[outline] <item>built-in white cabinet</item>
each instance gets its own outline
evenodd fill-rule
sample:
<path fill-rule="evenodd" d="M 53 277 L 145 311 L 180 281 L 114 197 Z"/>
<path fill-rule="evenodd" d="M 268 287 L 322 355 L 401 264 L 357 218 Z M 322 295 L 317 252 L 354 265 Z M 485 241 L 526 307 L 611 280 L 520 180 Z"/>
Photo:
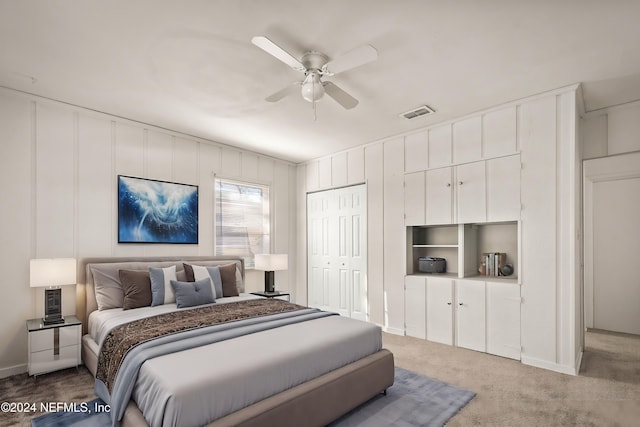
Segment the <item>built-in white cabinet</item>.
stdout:
<path fill-rule="evenodd" d="M 428 134 L 428 164 L 429 168 L 435 168 L 452 165 L 452 132 L 451 125 L 443 125 L 441 126 L 429 129 Z"/>
<path fill-rule="evenodd" d="M 486 221 L 486 191 L 485 168 L 485 162 L 481 161 L 455 166 L 456 184 L 456 198 L 457 202 L 456 209 L 456 223 L 461 223 L 482 222 Z"/>
<path fill-rule="evenodd" d="M 432 341 L 450 345 L 454 345 L 454 336 L 453 332 L 454 318 L 454 303 L 453 280 L 448 278 L 430 277 L 425 279 L 427 291 L 427 302 L 426 306 L 427 318 L 427 339 Z"/>
<path fill-rule="evenodd" d="M 424 339 L 427 338 L 426 331 L 426 312 L 425 308 L 426 300 L 426 293 L 425 278 L 417 276 L 405 276 L 405 335 Z"/>
<path fill-rule="evenodd" d="M 453 162 L 457 164 L 460 163 L 472 162 L 481 159 L 482 155 L 482 119 L 478 116 L 453 123 Z"/>
<path fill-rule="evenodd" d="M 415 172 L 417 173 L 406 174 L 404 178 L 405 179 L 404 186 L 405 197 L 404 198 L 405 225 L 420 225 L 425 224 L 425 172 Z"/>
<path fill-rule="evenodd" d="M 443 168 L 430 169 L 425 171 L 405 174 L 405 225 L 419 225 L 508 221 L 520 219 L 520 174 L 521 168 L 520 155 L 504 157 Z"/>
<path fill-rule="evenodd" d="M 453 168 L 441 168 L 439 169 L 431 169 L 426 172 L 426 179 L 425 183 L 426 189 L 425 221 L 424 224 L 452 224 L 453 202 Z"/>
<path fill-rule="evenodd" d="M 405 277 L 405 335 L 445 344 L 457 346 L 519 360 L 521 355 L 520 346 L 520 288 L 518 284 L 499 281 L 487 281 L 475 279 L 455 279 L 445 275 L 416 275 Z"/>
<path fill-rule="evenodd" d="M 407 135 L 405 138 L 405 172 L 408 173 L 427 170 L 429 166 L 428 159 L 428 132 L 427 130 L 418 133 Z"/>
<path fill-rule="evenodd" d="M 419 257 L 431 257 L 444 258 L 446 262 L 446 274 L 453 278 L 478 278 L 519 283 L 519 278 L 520 253 L 519 248 L 520 224 L 517 220 L 504 222 L 424 226 L 415 226 L 407 227 L 407 264 L 406 275 L 413 275 L 426 274 L 419 271 Z M 482 267 L 486 254 L 501 254 L 498 259 L 498 267 L 508 264 L 514 269 L 510 275 L 503 275 L 499 268 L 493 274 Z M 441 274 L 430 276 L 441 276 Z"/>
<path fill-rule="evenodd" d="M 483 115 L 482 122 L 483 158 L 490 158 L 517 153 L 518 148 L 517 145 L 517 113 L 515 105 L 507 108 L 490 112 Z"/>
<path fill-rule="evenodd" d="M 521 204 L 520 196 L 521 168 L 520 155 L 509 156 L 493 159 L 486 161 L 486 174 L 487 178 L 486 189 L 487 217 L 487 222 L 506 221 L 520 218 Z"/>
<path fill-rule="evenodd" d="M 456 296 L 456 301 L 455 305 L 456 313 L 456 345 L 462 347 L 478 351 L 485 352 L 486 348 L 485 339 L 486 341 L 485 320 L 486 309 L 485 296 L 485 283 L 481 281 L 465 280 L 455 280 Z"/>
<path fill-rule="evenodd" d="M 487 352 L 504 357 L 520 360 L 521 354 L 521 323 L 520 314 L 521 302 L 520 285 L 500 282 L 486 282 L 486 332 Z"/>

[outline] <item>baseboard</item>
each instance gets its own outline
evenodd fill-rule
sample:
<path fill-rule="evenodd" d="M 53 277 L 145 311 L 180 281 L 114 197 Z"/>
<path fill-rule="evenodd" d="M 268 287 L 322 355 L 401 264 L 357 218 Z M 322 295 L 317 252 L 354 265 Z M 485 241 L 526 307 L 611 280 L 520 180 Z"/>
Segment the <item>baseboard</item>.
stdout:
<path fill-rule="evenodd" d="M 0 369 L 0 379 L 9 377 L 14 375 L 21 374 L 27 372 L 28 368 L 27 364 L 19 364 L 21 365 L 16 365 L 11 367 L 3 368 Z"/>
<path fill-rule="evenodd" d="M 577 375 L 578 371 L 575 366 L 562 365 L 539 359 L 529 357 L 522 355 L 521 361 L 523 364 L 532 366 L 553 371 L 573 376 Z"/>
<path fill-rule="evenodd" d="M 404 329 L 394 328 L 386 326 L 385 326 L 381 329 L 385 332 L 396 335 L 404 336 L 406 334 L 405 333 Z"/>
<path fill-rule="evenodd" d="M 575 368 L 576 376 L 580 371 L 583 354 L 583 348 L 580 348 L 577 355 L 575 363 Z"/>

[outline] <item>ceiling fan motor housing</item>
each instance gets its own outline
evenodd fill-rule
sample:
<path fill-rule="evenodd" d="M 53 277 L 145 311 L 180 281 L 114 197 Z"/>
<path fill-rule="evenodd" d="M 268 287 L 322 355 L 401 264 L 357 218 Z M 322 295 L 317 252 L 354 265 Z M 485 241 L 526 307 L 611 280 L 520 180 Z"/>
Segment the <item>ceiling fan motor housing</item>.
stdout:
<path fill-rule="evenodd" d="M 311 51 L 304 54 L 301 59 L 301 63 L 304 65 L 308 72 L 312 70 L 316 70 L 320 71 L 326 65 L 328 61 L 328 57 L 322 53 L 313 51 Z"/>

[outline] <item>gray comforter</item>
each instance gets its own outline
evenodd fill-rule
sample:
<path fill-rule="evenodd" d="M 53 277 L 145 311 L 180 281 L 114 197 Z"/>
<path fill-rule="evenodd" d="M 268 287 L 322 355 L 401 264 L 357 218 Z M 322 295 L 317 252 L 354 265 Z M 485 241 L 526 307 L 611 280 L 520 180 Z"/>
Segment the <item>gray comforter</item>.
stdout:
<path fill-rule="evenodd" d="M 141 368 L 146 361 L 162 360 L 165 355 L 175 355 L 189 350 L 256 333 L 329 316 L 334 313 L 322 312 L 316 309 L 305 309 L 296 311 L 243 320 L 191 330 L 162 337 L 139 344 L 129 351 L 118 371 L 110 394 L 103 381 L 96 380 L 95 391 L 100 398 L 110 405 L 113 424 L 117 425 L 122 418 L 127 404 L 131 398 Z M 177 397 L 170 393 L 158 396 L 159 390 L 153 391 L 153 386 L 143 375 L 142 382 L 152 389 L 147 389 L 146 395 L 139 396 L 137 401 L 150 425 L 187 425 L 201 425 L 214 419 L 205 414 L 168 413 L 167 408 L 171 406 L 180 407 L 171 401 Z M 163 376 L 195 368 L 187 362 L 183 363 L 177 362 L 169 372 L 161 373 L 158 379 L 161 383 Z M 272 395 L 282 390 L 276 390 Z M 140 390 L 138 385 L 138 396 Z"/>

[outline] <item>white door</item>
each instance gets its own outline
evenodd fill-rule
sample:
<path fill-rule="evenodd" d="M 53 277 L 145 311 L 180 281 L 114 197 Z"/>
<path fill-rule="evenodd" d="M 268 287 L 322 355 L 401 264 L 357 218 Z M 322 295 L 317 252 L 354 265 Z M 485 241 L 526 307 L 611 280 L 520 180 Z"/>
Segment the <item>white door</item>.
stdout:
<path fill-rule="evenodd" d="M 364 321 L 368 321 L 367 276 L 367 214 L 366 184 L 344 188 L 339 191 L 345 194 L 349 209 L 346 227 L 347 239 L 346 245 L 348 249 L 347 256 L 341 259 L 341 269 L 348 265 L 348 275 L 349 307 L 349 316 Z"/>
<path fill-rule="evenodd" d="M 307 195 L 307 213 L 308 217 L 307 232 L 308 256 L 308 306 L 329 310 L 331 306 L 331 285 L 335 280 L 331 265 L 334 250 L 329 237 L 335 232 L 335 210 L 329 192 L 319 192 Z"/>
<path fill-rule="evenodd" d="M 308 274 L 308 285 L 309 305 L 350 317 L 367 320 L 366 249 L 366 185 L 359 185 L 309 194 L 307 198 Z"/>
<path fill-rule="evenodd" d="M 487 318 L 486 330 L 487 352 L 504 357 L 520 360 L 521 356 L 520 329 L 520 308 L 521 304 L 520 289 L 521 285 L 501 282 L 486 282 L 486 320 Z"/>
<path fill-rule="evenodd" d="M 453 345 L 454 341 L 453 336 L 453 281 L 450 279 L 427 277 L 427 327 L 427 339 L 431 341 L 439 342 L 444 344 Z"/>
<path fill-rule="evenodd" d="M 425 339 L 426 337 L 426 278 L 422 276 L 405 276 L 405 335 Z"/>
<path fill-rule="evenodd" d="M 456 280 L 456 336 L 457 346 L 479 351 L 486 352 L 485 329 L 485 283 L 481 281 Z"/>
<path fill-rule="evenodd" d="M 452 219 L 453 201 L 452 196 L 453 192 L 452 177 L 452 168 L 448 167 L 449 168 L 433 169 L 426 171 L 426 213 L 425 224 L 452 224 Z"/>
<path fill-rule="evenodd" d="M 481 161 L 462 165 L 456 166 L 456 183 L 457 203 L 456 207 L 457 215 L 457 223 L 486 222 L 486 211 L 485 162 Z"/>

